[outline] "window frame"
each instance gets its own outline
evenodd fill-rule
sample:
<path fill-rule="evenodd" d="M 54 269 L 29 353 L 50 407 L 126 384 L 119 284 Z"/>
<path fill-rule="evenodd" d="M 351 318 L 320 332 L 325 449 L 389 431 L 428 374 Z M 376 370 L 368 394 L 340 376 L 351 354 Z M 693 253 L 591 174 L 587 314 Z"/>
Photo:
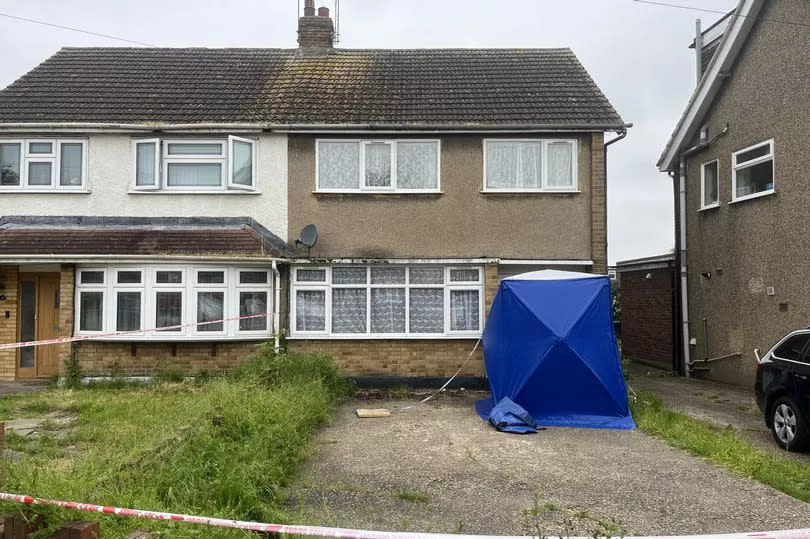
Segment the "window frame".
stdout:
<path fill-rule="evenodd" d="M 0 144 L 20 144 L 20 160 L 19 167 L 20 179 L 18 185 L 0 185 L 0 193 L 5 192 L 72 193 L 87 191 L 88 177 L 88 140 L 84 138 L 0 138 Z M 81 144 L 81 181 L 79 185 L 61 185 L 61 150 L 63 144 Z M 30 164 L 49 163 L 51 166 L 50 183 L 46 185 L 30 184 L 29 179 Z M 33 153 L 29 151 L 31 143 L 46 143 L 51 144 L 51 153 Z"/>
<path fill-rule="evenodd" d="M 483 138 L 483 193 L 580 193 L 578 164 L 579 158 L 579 140 L 575 138 Z M 509 142 L 524 143 L 529 142 L 541 144 L 541 175 L 539 188 L 492 188 L 488 186 L 487 170 L 488 154 L 488 145 L 493 142 Z M 553 143 L 560 143 L 563 142 L 572 144 L 572 186 L 548 186 L 548 146 Z"/>
<path fill-rule="evenodd" d="M 315 193 L 373 194 L 432 194 L 441 193 L 441 165 L 442 143 L 441 139 L 417 138 L 317 138 L 315 146 Z M 397 183 L 397 168 L 398 146 L 399 142 L 406 143 L 436 143 L 436 187 L 414 189 L 400 188 Z M 320 170 L 320 159 L 321 143 L 356 143 L 359 147 L 358 153 L 359 157 L 357 187 L 344 189 L 340 188 L 327 188 L 321 187 Z M 391 144 L 391 187 L 371 186 L 366 186 L 365 162 L 366 148 L 370 144 Z"/>
<path fill-rule="evenodd" d="M 720 207 L 720 159 L 717 158 L 706 162 L 701 163 L 701 174 L 700 187 L 701 185 L 700 194 L 701 198 L 700 203 L 700 209 L 705 210 Z M 717 185 L 716 190 L 717 196 L 717 200 L 710 204 L 706 204 L 706 175 L 705 177 L 706 167 L 716 162 L 717 170 L 715 181 Z"/>
<path fill-rule="evenodd" d="M 211 191 L 215 192 L 227 190 L 228 172 L 229 167 L 227 141 L 223 140 L 209 139 L 180 138 L 175 139 L 163 139 L 161 145 L 161 190 L 170 191 Z M 220 185 L 194 185 L 170 186 L 168 179 L 170 164 L 220 164 Z M 220 154 L 169 154 L 169 148 L 170 144 L 218 144 L 221 149 Z"/>
<path fill-rule="evenodd" d="M 76 268 L 77 276 L 74 291 L 77 299 L 82 292 L 102 292 L 103 321 L 101 331 L 81 331 L 80 308 L 74 309 L 74 334 L 78 336 L 103 334 L 116 332 L 118 292 L 138 292 L 141 296 L 141 330 L 123 335 L 104 336 L 102 340 L 117 341 L 187 341 L 191 342 L 208 341 L 265 340 L 271 339 L 274 326 L 274 294 L 275 276 L 266 265 L 243 265 L 167 264 L 139 265 L 114 264 L 80 266 Z M 224 321 L 222 331 L 199 331 L 199 326 L 189 326 L 197 321 L 198 292 L 223 292 L 223 319 L 239 316 L 239 295 L 241 291 L 266 293 L 268 314 L 266 330 L 239 330 L 239 320 Z M 159 292 L 181 292 L 181 325 L 186 326 L 176 331 L 157 331 L 157 296 Z M 268 283 L 239 284 L 240 271 L 267 271 Z M 224 283 L 197 283 L 197 271 L 224 271 Z M 118 271 L 141 271 L 141 284 L 117 283 Z M 157 283 L 158 271 L 181 271 L 183 283 Z M 102 271 L 105 282 L 81 284 L 81 272 Z"/>
<path fill-rule="evenodd" d="M 406 265 L 358 264 L 337 264 L 329 266 L 310 266 L 304 265 L 292 266 L 290 318 L 290 338 L 295 339 L 447 339 L 472 339 L 480 337 L 483 331 L 486 294 L 482 267 L 477 265 L 449 265 L 432 263 Z M 373 288 L 405 288 L 405 333 L 375 333 L 371 331 L 371 297 Z M 362 333 L 332 333 L 332 290 L 337 288 L 358 289 L 366 289 L 366 331 Z M 443 331 L 439 333 L 424 333 L 410 332 L 410 289 L 443 289 Z M 325 292 L 325 329 L 321 331 L 297 331 L 297 294 L 299 290 L 320 290 Z M 450 321 L 451 309 L 450 297 L 453 290 L 475 290 L 479 295 L 478 330 L 452 330 Z M 405 281 L 401 284 L 372 284 L 371 279 L 371 267 L 405 267 Z M 332 269 L 343 268 L 366 268 L 366 284 L 349 283 L 343 284 L 332 284 Z M 443 269 L 443 283 L 410 283 L 410 270 L 415 267 L 424 267 L 439 268 Z M 326 277 L 324 282 L 297 281 L 297 269 L 314 269 L 326 271 Z M 450 271 L 459 269 L 467 270 L 474 269 L 478 271 L 477 281 L 450 282 Z"/>
<path fill-rule="evenodd" d="M 772 138 L 767 140 L 736 151 L 732 152 L 732 203 L 770 195 L 775 193 L 776 168 L 775 157 L 775 139 Z M 766 190 L 742 196 L 737 196 L 737 172 L 769 161 L 771 162 L 773 174 L 771 189 Z M 737 160 L 739 155 L 762 147 L 769 146 L 769 153 L 763 156 L 753 159 L 742 164 L 738 164 Z"/>
<path fill-rule="evenodd" d="M 236 190 L 251 191 L 256 189 L 257 175 L 257 145 L 255 140 L 237 136 L 229 135 L 227 139 L 227 188 Z M 234 183 L 233 159 L 234 145 L 236 142 L 249 144 L 251 147 L 251 185 L 246 185 Z"/>
<path fill-rule="evenodd" d="M 131 184 L 131 189 L 138 191 L 155 191 L 160 189 L 161 182 L 160 169 L 160 164 L 162 159 L 161 148 L 161 143 L 159 138 L 142 138 L 144 139 L 132 138 L 131 143 L 132 171 Z M 137 161 L 138 157 L 137 153 L 139 144 L 154 144 L 154 154 L 155 158 L 154 169 L 154 183 L 151 185 L 137 185 Z"/>

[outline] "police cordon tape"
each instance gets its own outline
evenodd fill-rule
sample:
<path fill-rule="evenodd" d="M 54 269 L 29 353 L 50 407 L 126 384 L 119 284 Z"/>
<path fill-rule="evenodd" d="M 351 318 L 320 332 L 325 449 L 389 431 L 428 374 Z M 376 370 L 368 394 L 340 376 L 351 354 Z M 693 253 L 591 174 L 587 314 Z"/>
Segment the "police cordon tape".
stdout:
<path fill-rule="evenodd" d="M 69 509 L 122 516 L 198 524 L 250 531 L 275 533 L 293 535 L 355 539 L 524 539 L 524 536 L 471 535 L 403 532 L 387 532 L 314 526 L 273 524 L 208 517 L 107 506 L 93 504 L 32 497 L 32 496 L 0 492 L 0 500 L 12 501 L 34 506 L 39 505 L 55 506 Z M 810 529 L 798 529 L 767 532 L 737 533 L 706 535 L 660 536 L 634 536 L 638 539 L 650 539 L 657 537 L 692 539 L 710 538 L 715 539 L 810 539 Z M 586 539 L 571 536 L 569 539 Z"/>
<path fill-rule="evenodd" d="M 150 333 L 151 332 L 162 332 L 192 327 L 222 323 L 233 321 L 258 318 L 262 318 L 272 316 L 271 313 L 258 314 L 230 317 L 216 320 L 161 327 L 159 328 L 129 330 L 68 337 L 63 337 L 25 342 L 5 343 L 0 344 L 0 350 L 14 349 L 35 346 L 40 346 L 98 339 L 111 337 Z"/>

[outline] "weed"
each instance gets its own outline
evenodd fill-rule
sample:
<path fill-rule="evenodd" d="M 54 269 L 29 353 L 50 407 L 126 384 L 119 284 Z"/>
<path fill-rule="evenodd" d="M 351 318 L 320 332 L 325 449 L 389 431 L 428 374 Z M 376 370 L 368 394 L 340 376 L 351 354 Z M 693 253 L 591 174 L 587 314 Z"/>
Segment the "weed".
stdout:
<path fill-rule="evenodd" d="M 395 492 L 395 497 L 405 501 L 416 503 L 426 503 L 429 501 L 429 497 L 426 493 L 419 491 L 403 490 Z"/>
<path fill-rule="evenodd" d="M 810 502 L 810 467 L 793 459 L 765 452 L 744 439 L 731 427 L 719 428 L 666 408 L 659 397 L 647 392 L 639 391 L 636 396 L 631 396 L 630 400 L 634 418 L 638 427 L 648 433 L 663 439 L 672 446 L 683 449 L 714 464 L 722 466 L 741 476 L 761 482 L 805 502 Z"/>
<path fill-rule="evenodd" d="M 392 389 L 391 393 L 394 398 L 398 400 L 407 400 L 409 395 L 409 390 L 407 386 L 403 384 L 399 384 Z"/>
<path fill-rule="evenodd" d="M 457 524 L 452 533 L 459 534 L 463 534 L 464 532 L 465 527 L 464 522 L 460 520 Z"/>
<path fill-rule="evenodd" d="M 72 343 L 71 348 L 71 356 L 65 360 L 64 365 L 65 370 L 62 380 L 62 384 L 65 388 L 72 389 L 80 388 L 84 374 L 83 373 L 76 355 L 77 349 L 75 343 Z"/>
<path fill-rule="evenodd" d="M 180 383 L 184 381 L 185 377 L 182 371 L 175 367 L 163 367 L 153 376 L 153 382 L 158 383 Z"/>

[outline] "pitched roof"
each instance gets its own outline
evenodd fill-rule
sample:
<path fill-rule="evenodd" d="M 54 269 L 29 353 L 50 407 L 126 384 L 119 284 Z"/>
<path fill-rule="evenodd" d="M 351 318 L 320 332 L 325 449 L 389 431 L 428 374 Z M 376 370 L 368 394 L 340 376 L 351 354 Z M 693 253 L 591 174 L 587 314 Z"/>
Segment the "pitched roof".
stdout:
<path fill-rule="evenodd" d="M 210 219 L 165 219 L 82 217 L 13 217 L 3 217 L 0 223 L 0 257 L 20 255 L 122 255 L 145 256 L 215 256 L 280 258 L 288 255 L 283 241 L 248 219 L 225 219 L 218 221 Z"/>
<path fill-rule="evenodd" d="M 476 49 L 350 50 L 336 49 L 327 55 L 301 56 L 293 49 L 115 48 L 64 48 L 0 92 L 0 123 L 72 122 L 93 123 L 250 123 L 269 125 L 333 125 L 418 127 L 535 126 L 605 129 L 622 129 L 625 124 L 570 49 Z"/>
<path fill-rule="evenodd" d="M 758 15 L 766 0 L 741 0 L 708 67 L 702 77 L 657 163 L 660 171 L 675 171 L 678 166 L 679 155 L 691 142 L 699 130 L 704 118 L 722 87 L 757 19 Z"/>

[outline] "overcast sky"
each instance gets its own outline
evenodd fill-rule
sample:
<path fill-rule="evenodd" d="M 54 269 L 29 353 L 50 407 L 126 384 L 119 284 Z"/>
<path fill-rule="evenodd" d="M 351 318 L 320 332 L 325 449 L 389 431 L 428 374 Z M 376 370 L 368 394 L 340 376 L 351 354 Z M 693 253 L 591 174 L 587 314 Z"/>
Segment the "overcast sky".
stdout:
<path fill-rule="evenodd" d="M 632 0 L 342 0 L 340 24 L 342 48 L 511 47 L 571 47 L 627 123 L 635 123 L 627 139 L 611 147 L 608 158 L 609 262 L 667 252 L 673 247 L 672 180 L 656 171 L 655 164 L 695 85 L 694 58 L 688 47 L 694 34 L 694 19 L 701 18 L 707 27 L 721 15 L 638 3 Z M 206 0 L 70 0 L 29 0 L 25 2 L 0 0 L 0 12 L 106 34 L 160 46 L 249 47 L 296 47 L 297 0 L 241 0 L 237 2 Z M 0 87 L 6 86 L 63 46 L 127 46 L 122 42 L 0 17 Z M 669 3 L 726 11 L 736 6 L 736 0 L 663 0 Z M 333 6 L 333 0 L 316 1 L 316 5 Z"/>

